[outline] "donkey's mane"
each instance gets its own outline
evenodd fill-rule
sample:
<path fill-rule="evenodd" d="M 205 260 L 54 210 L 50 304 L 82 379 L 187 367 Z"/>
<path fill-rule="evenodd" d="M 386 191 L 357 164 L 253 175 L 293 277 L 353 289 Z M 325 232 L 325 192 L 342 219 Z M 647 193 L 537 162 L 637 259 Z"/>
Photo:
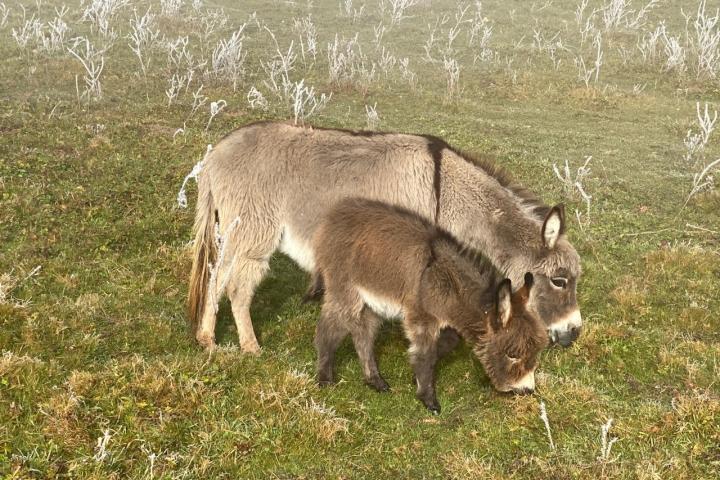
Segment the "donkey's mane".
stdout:
<path fill-rule="evenodd" d="M 487 154 L 471 153 L 456 149 L 445 143 L 445 148 L 451 151 L 469 163 L 480 169 L 519 199 L 520 203 L 530 207 L 533 214 L 538 220 L 544 220 L 552 208 L 546 204 L 533 192 L 516 182 L 510 173 L 503 167 L 497 163 L 495 158 Z M 437 137 L 432 137 L 433 141 L 438 141 Z"/>

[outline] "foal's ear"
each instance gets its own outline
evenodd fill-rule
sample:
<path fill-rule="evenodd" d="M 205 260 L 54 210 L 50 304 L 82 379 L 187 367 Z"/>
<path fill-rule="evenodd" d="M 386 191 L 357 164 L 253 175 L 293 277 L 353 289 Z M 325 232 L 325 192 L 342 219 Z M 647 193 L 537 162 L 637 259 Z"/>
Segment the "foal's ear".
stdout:
<path fill-rule="evenodd" d="M 499 328 L 505 328 L 507 325 L 511 317 L 512 301 L 512 285 L 510 279 L 504 279 L 500 284 L 497 291 L 497 323 Z"/>
<path fill-rule="evenodd" d="M 544 245 L 548 248 L 553 249 L 560 235 L 564 233 L 565 227 L 564 204 L 558 204 L 553 207 L 547 215 L 542 226 L 542 236 Z"/>

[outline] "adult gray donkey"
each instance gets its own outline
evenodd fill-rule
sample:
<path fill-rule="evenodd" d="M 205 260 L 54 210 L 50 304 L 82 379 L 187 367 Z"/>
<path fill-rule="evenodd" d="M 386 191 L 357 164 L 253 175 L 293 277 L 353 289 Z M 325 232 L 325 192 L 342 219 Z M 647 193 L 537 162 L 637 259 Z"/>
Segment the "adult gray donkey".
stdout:
<path fill-rule="evenodd" d="M 196 209 L 194 257 L 189 290 L 189 314 L 197 341 L 208 349 L 215 347 L 215 328 L 218 299 L 226 293 L 230 300 L 243 352 L 259 352 L 249 312 L 254 291 L 268 269 L 270 256 L 279 248 L 308 272 L 315 268 L 311 238 L 322 216 L 339 198 L 360 197 L 396 205 L 415 212 L 452 234 L 462 245 L 483 253 L 515 285 L 522 285 L 525 272 L 531 272 L 536 280 L 527 307 L 546 322 L 551 340 L 567 347 L 578 337 L 582 324 L 575 290 L 581 272 L 579 256 L 564 234 L 564 212 L 561 204 L 551 208 L 513 181 L 498 167 L 486 160 L 471 159 L 435 137 L 392 133 L 359 132 L 298 126 L 282 123 L 255 123 L 235 130 L 219 142 L 206 157 L 198 182 L 199 195 Z"/>

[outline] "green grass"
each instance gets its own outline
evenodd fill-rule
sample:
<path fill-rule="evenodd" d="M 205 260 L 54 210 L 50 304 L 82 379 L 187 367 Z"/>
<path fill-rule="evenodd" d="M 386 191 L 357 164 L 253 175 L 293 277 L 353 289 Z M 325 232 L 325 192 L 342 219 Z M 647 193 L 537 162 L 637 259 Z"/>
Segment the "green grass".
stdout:
<path fill-rule="evenodd" d="M 572 349 L 550 349 L 542 355 L 536 395 L 518 398 L 494 393 L 478 362 L 464 345 L 440 363 L 437 388 L 444 413 L 434 418 L 415 400 L 401 326 L 387 322 L 377 345 L 380 367 L 393 391 L 380 395 L 363 385 L 359 365 L 349 341 L 339 350 L 338 385 L 321 391 L 314 384 L 313 332 L 319 306 L 300 304 L 308 277 L 287 258 L 278 254 L 252 305 L 252 317 L 263 351 L 259 358 L 240 354 L 229 304 L 221 303 L 217 338 L 222 347 L 210 357 L 198 348 L 187 333 L 184 307 L 193 212 L 175 207 L 176 190 L 207 147 L 235 127 L 256 120 L 289 118 L 263 85 L 259 59 L 268 59 L 269 36 L 248 26 L 248 68 L 239 90 L 197 74 L 211 100 L 226 99 L 229 105 L 206 132 L 207 106 L 190 119 L 191 95 L 168 108 L 164 93 L 169 75 L 163 51 L 156 52 L 148 78 L 143 78 L 125 40 L 131 8 L 123 9 L 113 23 L 121 33 L 106 59 L 102 101 L 78 103 L 74 88 L 80 65 L 69 56 L 19 50 L 9 33 L 22 22 L 15 5 L 0 39 L 0 173 L 0 475 L 4 478 L 617 478 L 716 478 L 720 473 L 720 294 L 720 195 L 715 191 L 695 198 L 682 210 L 693 173 L 683 160 L 683 139 L 695 120 L 695 101 L 719 103 L 718 82 L 662 72 L 660 64 L 642 64 L 636 50 L 623 66 L 617 47 L 633 48 L 638 33 L 626 30 L 604 33 L 605 59 L 598 85 L 578 83 L 573 58 L 579 44 L 573 2 L 557 1 L 541 11 L 525 2 L 489 0 L 482 5 L 494 28 L 491 44 L 497 60 L 473 65 L 464 33 L 457 40 L 463 92 L 459 99 L 444 103 L 444 78 L 438 66 L 421 61 L 428 23 L 454 3 L 441 1 L 411 9 L 411 17 L 385 33 L 383 44 L 398 57 L 408 56 L 419 81 L 414 91 L 394 72 L 371 83 L 366 97 L 353 88 L 328 86 L 325 47 L 335 33 L 358 36 L 365 54 L 376 60 L 371 29 L 382 19 L 374 2 L 367 2 L 365 15 L 357 24 L 338 16 L 338 1 L 315 0 L 312 5 L 257 1 L 225 2 L 230 20 L 224 38 L 253 11 L 275 32 L 283 49 L 293 37 L 291 19 L 312 13 L 320 38 L 316 65 L 299 66 L 294 74 L 333 96 L 328 108 L 312 121 L 321 126 L 364 128 L 364 105 L 377 103 L 382 129 L 440 135 L 462 150 L 489 153 L 549 203 L 566 201 L 570 215 L 583 204 L 566 197 L 551 167 L 567 159 L 575 166 L 592 154 L 592 173 L 585 186 L 593 198 L 590 224 L 581 229 L 572 217 L 568 233 L 582 256 L 584 272 L 578 293 L 587 329 Z M 536 21 L 548 39 L 558 32 L 574 53 L 562 52 L 560 69 L 554 70 L 547 54 L 530 47 Z M 663 4 L 651 12 L 648 31 L 661 19 L 676 34 L 684 30 L 679 6 Z M 181 19 L 157 19 L 168 39 L 191 33 L 197 24 L 186 15 Z M 609 461 L 600 461 L 600 426 L 613 417 L 612 437 L 618 437 Z M 245 96 L 252 84 L 264 92 L 274 108 L 267 112 L 249 110 Z M 76 3 L 66 18 L 73 31 L 101 42 L 80 19 Z M 557 450 L 551 451 L 539 413 L 540 400 L 545 401 Z M 96 446 L 106 431 L 109 435 L 104 459 Z M 54 14 L 46 4 L 38 17 L 49 21 Z M 191 35 L 190 45 L 200 58 L 199 39 Z M 515 83 L 504 58 L 514 58 Z M 712 137 L 707 158 L 720 153 Z M 594 48 L 586 44 L 581 51 L 587 62 Z M 643 93 L 633 94 L 633 85 L 647 83 Z M 185 135 L 172 135 L 185 122 Z"/>

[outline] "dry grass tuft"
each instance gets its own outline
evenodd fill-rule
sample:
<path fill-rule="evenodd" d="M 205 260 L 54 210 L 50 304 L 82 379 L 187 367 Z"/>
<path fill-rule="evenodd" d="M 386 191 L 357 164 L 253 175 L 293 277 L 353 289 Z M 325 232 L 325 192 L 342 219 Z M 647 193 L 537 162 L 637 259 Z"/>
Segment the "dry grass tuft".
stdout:
<path fill-rule="evenodd" d="M 490 462 L 484 459 L 479 459 L 474 455 L 467 455 L 456 451 L 443 455 L 441 458 L 444 469 L 448 479 L 457 480 L 462 480 L 471 478 L 476 479 L 483 479 L 490 478 L 499 479 L 508 477 L 501 475 L 491 467 Z"/>

